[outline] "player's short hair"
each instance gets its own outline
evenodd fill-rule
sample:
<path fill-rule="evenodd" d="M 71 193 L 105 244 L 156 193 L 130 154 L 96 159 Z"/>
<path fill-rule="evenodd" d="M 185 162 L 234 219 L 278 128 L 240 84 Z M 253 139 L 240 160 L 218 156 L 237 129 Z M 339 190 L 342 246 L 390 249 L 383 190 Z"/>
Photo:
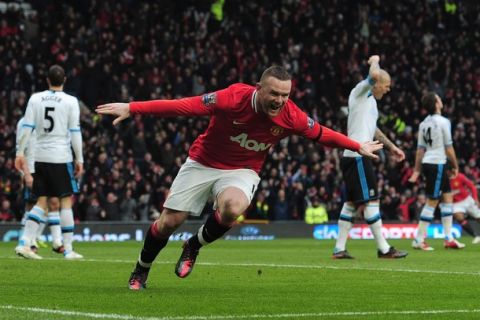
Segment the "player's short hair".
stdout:
<path fill-rule="evenodd" d="M 422 101 L 421 102 L 423 107 L 427 110 L 428 114 L 434 114 L 436 111 L 436 101 L 437 103 L 436 97 L 436 93 L 431 91 L 429 92 L 428 92 L 422 97 Z"/>
<path fill-rule="evenodd" d="M 284 67 L 275 65 L 268 68 L 263 72 L 261 78 L 260 77 L 260 82 L 264 81 L 265 79 L 269 77 L 273 77 L 279 80 L 285 81 L 287 80 L 291 80 L 291 76 L 287 70 Z"/>
<path fill-rule="evenodd" d="M 62 86 L 65 80 L 65 72 L 63 68 L 61 66 L 57 65 L 52 65 L 49 69 L 47 77 L 50 82 L 51 86 Z"/>
<path fill-rule="evenodd" d="M 380 82 L 382 82 L 383 83 L 388 81 L 391 82 L 391 77 L 387 71 L 383 69 L 379 69 L 380 77 Z"/>

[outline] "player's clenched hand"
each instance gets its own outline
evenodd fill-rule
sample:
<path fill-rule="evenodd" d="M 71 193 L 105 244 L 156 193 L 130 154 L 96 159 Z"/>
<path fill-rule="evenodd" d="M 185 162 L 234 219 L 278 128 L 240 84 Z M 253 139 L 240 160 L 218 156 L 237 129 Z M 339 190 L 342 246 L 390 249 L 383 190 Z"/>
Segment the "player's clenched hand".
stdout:
<path fill-rule="evenodd" d="M 25 158 L 26 157 L 18 155 L 20 156 L 16 156 L 15 161 L 15 168 L 19 171 L 23 173 L 24 172 L 24 168 L 26 164 L 25 162 Z"/>
<path fill-rule="evenodd" d="M 380 59 L 381 58 L 377 55 L 374 55 L 370 56 L 368 60 L 368 64 L 371 65 L 373 63 L 379 63 Z"/>
<path fill-rule="evenodd" d="M 78 179 L 82 176 L 83 172 L 83 163 L 77 162 L 75 162 L 75 172 L 74 174 L 77 179 Z"/>
<path fill-rule="evenodd" d="M 376 159 L 380 158 L 378 156 L 373 153 L 383 148 L 383 144 L 382 144 L 378 141 L 369 141 L 360 144 L 360 148 L 357 152 L 362 155 L 371 158 Z"/>
<path fill-rule="evenodd" d="M 404 160 L 405 159 L 405 155 L 403 151 L 397 147 L 395 147 L 391 149 L 391 153 L 392 153 L 394 159 L 398 162 L 400 162 Z"/>
<path fill-rule="evenodd" d="M 30 173 L 26 173 L 24 178 L 25 184 L 28 188 L 32 188 L 33 186 L 33 177 Z"/>
<path fill-rule="evenodd" d="M 118 116 L 113 120 L 113 125 L 116 125 L 123 120 L 129 117 L 130 116 L 130 112 L 129 105 L 128 103 L 108 103 L 110 104 L 98 105 L 95 111 L 100 114 L 104 114 Z"/>

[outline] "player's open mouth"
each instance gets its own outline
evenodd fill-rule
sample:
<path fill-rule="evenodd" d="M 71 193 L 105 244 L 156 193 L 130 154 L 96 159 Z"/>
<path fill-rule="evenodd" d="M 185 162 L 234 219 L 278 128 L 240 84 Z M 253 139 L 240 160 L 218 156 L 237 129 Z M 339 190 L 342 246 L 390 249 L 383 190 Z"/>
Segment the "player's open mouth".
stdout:
<path fill-rule="evenodd" d="M 271 104 L 270 107 L 271 110 L 276 111 L 280 109 L 281 107 L 281 105 L 277 105 Z"/>

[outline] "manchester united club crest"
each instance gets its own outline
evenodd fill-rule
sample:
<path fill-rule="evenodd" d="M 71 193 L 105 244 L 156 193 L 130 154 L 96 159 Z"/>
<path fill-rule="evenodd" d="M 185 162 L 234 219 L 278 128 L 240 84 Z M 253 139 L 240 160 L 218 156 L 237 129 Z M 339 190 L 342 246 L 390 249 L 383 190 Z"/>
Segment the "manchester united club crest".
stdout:
<path fill-rule="evenodd" d="M 312 129 L 314 127 L 314 123 L 315 123 L 313 119 L 309 117 L 307 117 L 307 124 L 309 129 Z"/>
<path fill-rule="evenodd" d="M 201 99 L 202 99 L 202 101 L 203 105 L 208 106 L 216 103 L 217 99 L 216 93 L 211 93 L 207 94 L 204 94 Z"/>
<path fill-rule="evenodd" d="M 270 131 L 272 135 L 276 136 L 280 135 L 283 131 L 284 129 L 278 126 L 274 126 L 270 128 Z"/>

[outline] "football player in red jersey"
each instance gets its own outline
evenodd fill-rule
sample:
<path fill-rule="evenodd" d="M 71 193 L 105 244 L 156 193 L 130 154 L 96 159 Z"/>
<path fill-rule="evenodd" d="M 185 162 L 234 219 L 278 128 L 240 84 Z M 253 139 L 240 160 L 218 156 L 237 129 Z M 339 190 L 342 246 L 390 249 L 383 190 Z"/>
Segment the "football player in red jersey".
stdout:
<path fill-rule="evenodd" d="M 260 180 L 258 175 L 270 147 L 286 137 L 296 134 L 328 146 L 349 149 L 357 152 L 366 157 L 377 158 L 374 152 L 384 147 L 378 141 L 360 142 L 350 139 L 344 135 L 321 125 L 305 114 L 289 97 L 292 85 L 291 76 L 283 67 L 274 66 L 265 70 L 255 87 L 240 83 L 233 84 L 227 88 L 203 95 L 173 100 L 155 100 L 142 102 L 112 103 L 98 106 L 95 112 L 105 115 L 115 115 L 114 125 L 134 114 L 151 114 L 164 117 L 181 116 L 210 116 L 210 122 L 206 131 L 195 140 L 190 148 L 188 157 L 173 182 L 161 216 L 152 224 L 147 232 L 139 259 L 129 281 L 129 289 L 136 290 L 144 288 L 150 267 L 160 251 L 167 243 L 170 235 L 191 215 L 200 215 L 208 198 L 213 195 L 215 213 L 208 217 L 197 233 L 184 243 L 183 251 L 175 269 L 177 276 L 184 278 L 191 272 L 200 248 L 223 236 L 231 227 L 234 222 L 248 207 Z"/>
<path fill-rule="evenodd" d="M 476 244 L 480 243 L 480 236 L 477 235 L 467 219 L 465 215 L 469 215 L 478 221 L 480 220 L 480 205 L 478 197 L 478 193 L 475 184 L 462 173 L 458 173 L 458 176 L 453 176 L 449 170 L 450 184 L 453 196 L 453 216 L 461 225 L 464 230 L 471 235 L 475 237 L 471 243 Z"/>

